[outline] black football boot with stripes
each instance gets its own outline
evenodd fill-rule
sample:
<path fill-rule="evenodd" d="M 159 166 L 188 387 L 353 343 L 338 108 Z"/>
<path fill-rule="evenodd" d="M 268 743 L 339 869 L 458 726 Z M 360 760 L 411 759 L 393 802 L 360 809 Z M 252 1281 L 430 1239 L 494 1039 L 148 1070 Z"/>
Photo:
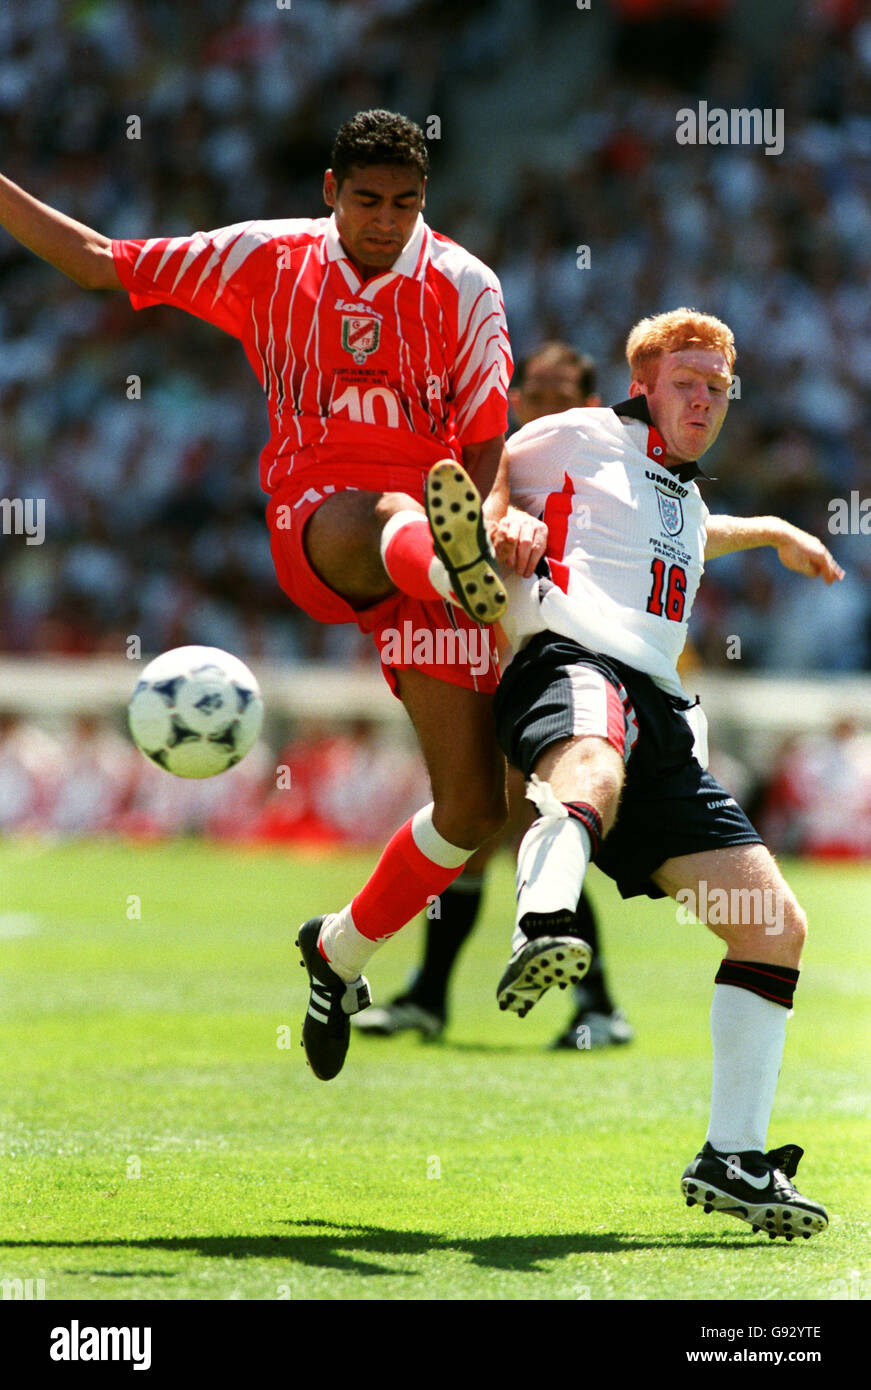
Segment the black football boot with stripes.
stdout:
<path fill-rule="evenodd" d="M 789 1144 L 768 1152 L 752 1151 L 728 1154 L 717 1151 L 708 1142 L 683 1173 L 681 1187 L 688 1206 L 701 1204 L 705 1212 L 716 1211 L 736 1217 L 772 1238 L 782 1235 L 788 1242 L 799 1236 L 806 1239 L 824 1230 L 828 1223 L 827 1213 L 821 1205 L 802 1196 L 792 1182 L 804 1151 L 799 1146 Z"/>
<path fill-rule="evenodd" d="M 302 958 L 300 963 L 308 970 L 311 986 L 309 1004 L 303 1024 L 301 1044 L 304 1048 L 309 1066 L 319 1080 L 331 1080 L 341 1071 L 348 1049 L 350 1037 L 350 1016 L 368 1007 L 371 1002 L 368 980 L 361 975 L 348 984 L 336 974 L 318 949 L 318 940 L 325 917 L 318 917 L 309 920 L 300 927 L 296 942 Z"/>
<path fill-rule="evenodd" d="M 442 461 L 429 470 L 426 481 L 425 508 L 436 554 L 445 566 L 456 601 L 473 621 L 482 625 L 496 622 L 507 607 L 507 594 L 495 567 L 496 563 L 484 525 L 480 494 L 464 469 L 454 461 Z"/>
<path fill-rule="evenodd" d="M 562 989 L 581 982 L 588 970 L 593 956 L 590 946 L 580 935 L 571 931 L 577 920 L 574 912 L 567 909 L 559 912 L 525 914 L 518 925 L 525 938 L 519 942 L 497 986 L 497 999 L 500 1009 L 515 1012 L 523 1018 L 551 986 L 555 985 Z"/>

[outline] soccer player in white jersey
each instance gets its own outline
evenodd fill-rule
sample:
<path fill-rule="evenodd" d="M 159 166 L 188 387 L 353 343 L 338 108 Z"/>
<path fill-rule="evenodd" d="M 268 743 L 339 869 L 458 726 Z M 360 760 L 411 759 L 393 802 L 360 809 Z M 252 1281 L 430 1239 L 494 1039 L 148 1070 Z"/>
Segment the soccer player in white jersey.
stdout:
<path fill-rule="evenodd" d="M 439 895 L 437 908 L 428 908 L 423 925 L 423 950 L 419 969 L 403 992 L 385 1005 L 371 1007 L 353 1018 L 357 1030 L 372 1036 L 392 1037 L 415 1030 L 428 1039 L 438 1038 L 446 1026 L 451 977 L 462 948 L 478 920 L 483 899 L 485 870 L 502 844 L 516 844 L 528 826 L 532 809 L 525 799 L 524 777 L 511 767 L 508 780 L 509 819 L 501 835 L 493 837 L 472 855 L 461 875 Z M 578 408 L 602 406 L 596 387 L 595 361 L 565 342 L 549 341 L 536 346 L 517 368 L 508 397 L 519 428 L 545 415 Z M 628 1043 L 635 1036 L 631 1025 L 611 997 L 596 918 L 587 894 L 581 893 L 574 925 L 592 949 L 591 966 L 574 990 L 574 1015 L 551 1046 L 580 1055 L 589 1050 Z"/>
<path fill-rule="evenodd" d="M 823 1207 L 800 1196 L 792 1181 L 802 1150 L 793 1145 L 766 1151 L 766 1138 L 806 929 L 805 916 L 769 851 L 735 800 L 705 770 L 703 719 L 683 690 L 675 668 L 705 560 L 750 546 L 773 545 L 786 566 L 830 583 L 843 573 L 820 541 L 776 518 L 735 519 L 710 515 L 699 492 L 697 459 L 715 442 L 725 418 L 735 354 L 733 334 L 720 320 L 684 308 L 641 321 L 629 335 L 630 399 L 611 409 L 572 411 L 538 420 L 509 440 L 511 499 L 545 518 L 549 528 L 547 554 L 534 578 L 508 577 L 509 609 L 502 623 L 516 652 L 496 695 L 497 730 L 503 750 L 529 779 L 528 795 L 540 812 L 519 850 L 517 915 L 512 957 L 497 990 L 500 1006 L 523 1014 L 588 953 L 571 926 L 587 866 L 594 859 L 624 895 L 675 896 L 724 941 L 727 950 L 716 977 L 712 1010 L 713 1082 L 710 1121 L 705 1145 L 682 1176 L 686 1202 L 730 1213 L 773 1236 L 811 1236 L 828 1224 Z"/>
<path fill-rule="evenodd" d="M 499 674 L 489 625 L 504 610 L 504 589 L 493 567 L 485 528 L 499 524 L 498 556 L 530 574 L 544 549 L 544 526 L 533 518 L 505 512 L 500 492 L 481 506 L 478 490 L 488 495 L 502 457 L 511 359 L 499 281 L 484 264 L 423 222 L 428 156 L 422 130 L 402 115 L 378 110 L 360 113 L 338 131 L 323 189 L 331 217 L 253 221 L 190 235 L 115 241 L 40 202 L 0 175 L 0 226 L 86 288 L 125 289 L 135 309 L 169 303 L 237 336 L 267 396 L 271 435 L 260 459 L 278 581 L 293 601 L 320 622 L 355 622 L 377 641 L 385 675 L 413 722 L 431 779 L 434 800 L 396 832 L 363 889 L 340 912 L 309 920 L 300 930 L 299 945 L 313 990 L 302 1031 L 307 1058 L 316 1076 L 328 1080 L 342 1068 L 348 1044 L 350 1015 L 370 1003 L 363 967 L 370 955 L 458 876 L 470 855 L 505 819 L 505 765 L 493 734 L 492 697 Z M 422 505 L 426 484 L 454 520 L 435 547 Z"/>

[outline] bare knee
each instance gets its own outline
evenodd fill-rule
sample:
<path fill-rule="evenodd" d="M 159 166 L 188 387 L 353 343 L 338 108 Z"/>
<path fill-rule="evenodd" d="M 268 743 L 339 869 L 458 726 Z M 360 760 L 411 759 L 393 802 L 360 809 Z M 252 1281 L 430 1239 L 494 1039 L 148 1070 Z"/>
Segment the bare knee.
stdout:
<path fill-rule="evenodd" d="M 379 537 L 381 531 L 386 523 L 392 516 L 401 511 L 415 511 L 424 516 L 424 510 L 421 504 L 409 495 L 401 492 L 386 492 L 379 495 L 374 511 L 374 518 Z"/>
<path fill-rule="evenodd" d="M 555 796 L 562 801 L 584 800 L 594 806 L 602 820 L 603 833 L 607 834 L 615 820 L 625 776 L 623 760 L 614 747 L 601 737 L 583 736 L 560 741 L 548 748 L 538 761 L 535 770 L 540 779 L 548 782 Z"/>
<path fill-rule="evenodd" d="M 783 944 L 795 955 L 796 959 L 800 958 L 808 934 L 808 923 L 806 914 L 797 902 L 792 898 L 783 915 Z M 775 918 L 774 931 L 776 932 L 780 923 Z M 766 933 L 771 931 L 770 925 L 766 923 Z"/>
<path fill-rule="evenodd" d="M 737 913 L 738 920 L 732 921 L 728 927 L 716 927 L 709 923 L 716 934 L 726 941 L 731 954 L 739 958 L 769 961 L 797 969 L 807 935 L 808 926 L 806 914 L 788 889 L 783 893 L 773 890 L 764 892 L 761 911 L 754 911 L 749 917 L 743 918 Z"/>

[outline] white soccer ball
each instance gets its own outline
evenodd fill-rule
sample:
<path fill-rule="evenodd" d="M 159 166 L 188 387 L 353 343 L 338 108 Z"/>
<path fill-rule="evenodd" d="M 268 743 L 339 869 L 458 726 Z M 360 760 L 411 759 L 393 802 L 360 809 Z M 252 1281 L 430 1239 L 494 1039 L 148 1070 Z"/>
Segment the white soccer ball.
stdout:
<path fill-rule="evenodd" d="M 138 748 L 156 765 L 181 778 L 205 778 L 221 773 L 239 762 L 256 742 L 262 725 L 263 705 L 258 683 L 244 662 L 216 647 L 187 646 L 171 650 L 155 658 L 144 670 L 127 708 L 130 733 Z"/>

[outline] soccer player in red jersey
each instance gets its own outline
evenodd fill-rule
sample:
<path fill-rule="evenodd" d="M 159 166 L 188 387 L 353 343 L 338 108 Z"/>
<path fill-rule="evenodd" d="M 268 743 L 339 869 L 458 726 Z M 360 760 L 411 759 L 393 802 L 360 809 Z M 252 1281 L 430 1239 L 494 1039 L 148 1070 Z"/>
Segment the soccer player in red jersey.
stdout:
<path fill-rule="evenodd" d="M 320 622 L 357 622 L 378 644 L 386 677 L 414 723 L 432 783 L 433 800 L 395 834 L 363 889 L 341 911 L 304 923 L 298 941 L 313 987 L 302 1035 L 310 1066 L 322 1080 L 338 1074 L 347 1052 L 350 1014 L 369 1004 L 368 985 L 361 972 L 371 953 L 457 878 L 470 854 L 502 825 L 505 815 L 505 765 L 493 733 L 492 696 L 499 674 L 488 626 L 504 609 L 504 588 L 490 562 L 489 527 L 500 559 L 528 577 L 544 551 L 546 527 L 514 510 L 506 514 L 504 486 L 484 506 L 502 464 L 511 358 L 499 281 L 485 265 L 423 222 L 428 157 L 423 134 L 414 123 L 392 112 L 361 112 L 338 131 L 323 189 L 332 216 L 245 222 L 205 234 L 115 241 L 60 214 L 0 176 L 0 223 L 19 241 L 85 287 L 125 289 L 136 309 L 170 303 L 238 337 L 267 396 L 271 433 L 260 461 L 278 581 L 295 603 Z M 435 548 L 423 504 L 428 475 L 430 504 L 441 535 Z"/>

